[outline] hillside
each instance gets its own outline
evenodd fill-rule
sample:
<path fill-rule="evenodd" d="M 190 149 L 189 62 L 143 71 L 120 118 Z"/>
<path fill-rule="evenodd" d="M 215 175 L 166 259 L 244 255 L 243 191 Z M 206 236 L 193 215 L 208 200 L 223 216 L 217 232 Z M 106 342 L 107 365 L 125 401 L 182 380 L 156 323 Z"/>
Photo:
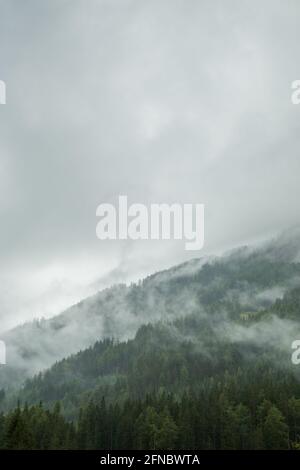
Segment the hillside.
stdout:
<path fill-rule="evenodd" d="M 261 311 L 271 306 L 276 300 L 280 301 L 285 293 L 299 285 L 300 273 L 300 263 L 296 262 L 300 244 L 298 235 L 287 242 L 285 236 L 255 249 L 242 248 L 222 257 L 209 259 L 196 259 L 162 272 L 153 275 L 131 286 L 119 285 L 103 291 L 75 305 L 59 315 L 48 320 L 38 320 L 18 327 L 1 336 L 7 345 L 7 357 L 8 365 L 0 369 L 0 387 L 20 386 L 23 381 L 68 356 L 91 346 L 97 341 L 106 338 L 114 338 L 122 341 L 133 338 L 139 327 L 150 322 L 170 321 L 189 315 L 200 317 L 204 315 L 228 315 L 230 319 L 238 319 L 243 314 L 257 315 Z"/>
<path fill-rule="evenodd" d="M 300 264 L 298 260 L 298 242 L 284 237 L 254 249 L 244 247 L 222 257 L 206 260 L 195 260 L 153 275 L 133 286 L 115 286 L 81 302 L 55 318 L 21 326 L 7 334 L 15 363 L 1 369 L 0 406 L 5 415 L 0 415 L 0 448 L 81 448 L 85 449 L 178 448 L 203 449 L 300 448 L 300 371 L 291 361 L 291 343 L 300 337 Z M 49 423 L 53 423 L 54 435 L 49 433 Z"/>
<path fill-rule="evenodd" d="M 169 323 L 161 322 L 140 327 L 134 339 L 122 343 L 109 339 L 98 342 L 93 346 L 57 363 L 47 371 L 29 379 L 21 390 L 15 394 L 2 393 L 1 408 L 8 413 L 5 417 L 0 415 L 0 448 L 13 448 L 17 445 L 23 448 L 52 449 L 78 448 L 83 449 L 282 449 L 300 448 L 300 371 L 291 362 L 291 343 L 300 332 L 300 321 L 287 319 L 288 308 L 300 302 L 299 289 L 294 289 L 267 309 L 259 311 L 258 315 L 243 314 L 233 319 L 218 315 L 190 315 Z"/>

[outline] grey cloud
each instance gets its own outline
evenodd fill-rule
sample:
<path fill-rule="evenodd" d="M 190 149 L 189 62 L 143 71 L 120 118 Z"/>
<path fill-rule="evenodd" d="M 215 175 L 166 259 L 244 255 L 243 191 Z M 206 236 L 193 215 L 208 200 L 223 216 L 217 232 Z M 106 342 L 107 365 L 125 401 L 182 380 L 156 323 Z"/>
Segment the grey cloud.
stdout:
<path fill-rule="evenodd" d="M 0 294 L 1 322 L 10 325 L 39 314 L 53 314 L 92 291 L 95 284 L 108 285 L 115 279 L 127 281 L 191 258 L 181 243 L 100 243 L 95 236 L 95 211 L 98 203 L 116 201 L 118 194 L 127 194 L 133 202 L 203 202 L 206 206 L 206 234 L 205 255 L 248 241 L 266 237 L 299 222 L 299 108 L 290 104 L 290 84 L 300 74 L 297 68 L 300 2 L 216 0 L 191 1 L 67 0 L 0 1 L 0 78 L 8 83 L 7 105 L 0 108 L 0 247 L 2 288 Z"/>

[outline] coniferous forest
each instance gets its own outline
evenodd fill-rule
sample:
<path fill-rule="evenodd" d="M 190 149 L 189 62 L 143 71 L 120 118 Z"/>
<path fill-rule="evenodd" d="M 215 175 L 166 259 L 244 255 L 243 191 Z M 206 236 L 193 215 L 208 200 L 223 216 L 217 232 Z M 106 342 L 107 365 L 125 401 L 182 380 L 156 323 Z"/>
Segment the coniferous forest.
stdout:
<path fill-rule="evenodd" d="M 89 347 L 55 362 L 51 367 L 25 379 L 21 385 L 15 383 L 15 371 L 11 366 L 1 370 L 4 385 L 0 392 L 0 449 L 163 449 L 300 449 L 300 372 L 291 359 L 292 353 L 291 344 L 300 334 L 299 310 L 300 292 L 297 282 L 300 271 L 300 263 L 276 261 L 268 249 L 267 253 L 236 254 L 198 267 L 184 266 L 149 278 L 126 289 L 127 302 L 134 316 L 157 309 L 163 312 L 159 320 L 154 319 L 139 326 L 135 334 L 123 340 L 107 335 Z M 101 315 L 102 299 L 97 312 L 97 296 L 92 302 L 92 315 Z M 49 327 L 43 321 L 34 325 L 41 333 Z M 65 328 L 67 318 L 57 319 L 56 328 Z M 30 345 L 22 351 L 27 358 L 34 353 Z M 106 316 L 107 328 L 112 329 L 113 318 Z M 278 285 L 285 291 L 278 296 Z M 105 295 L 114 298 L 113 290 Z"/>
<path fill-rule="evenodd" d="M 300 399 L 294 396 L 299 396 L 300 388 L 299 384 L 287 374 L 276 374 L 270 369 L 263 370 L 258 367 L 245 374 L 240 371 L 235 374 L 227 374 L 217 380 L 209 379 L 197 393 L 185 393 L 179 398 L 173 394 L 147 395 L 144 399 L 126 400 L 121 404 L 113 403 L 108 404 L 103 397 L 99 402 L 90 401 L 85 408 L 81 409 L 76 423 L 69 422 L 62 416 L 59 403 L 56 403 L 52 410 L 45 409 L 42 404 L 20 407 L 0 417 L 0 449 L 165 449 L 300 449 Z"/>

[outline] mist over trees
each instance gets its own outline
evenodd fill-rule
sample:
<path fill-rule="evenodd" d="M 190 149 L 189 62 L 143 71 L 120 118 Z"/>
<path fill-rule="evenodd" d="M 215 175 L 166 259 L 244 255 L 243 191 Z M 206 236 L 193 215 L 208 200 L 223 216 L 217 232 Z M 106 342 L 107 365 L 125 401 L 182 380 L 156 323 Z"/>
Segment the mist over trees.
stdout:
<path fill-rule="evenodd" d="M 0 383 L 2 387 L 11 387 L 20 386 L 24 380 L 52 366 L 55 362 L 90 346 L 97 341 L 106 338 L 114 338 L 122 341 L 133 338 L 140 326 L 148 322 L 169 321 L 193 314 L 200 317 L 213 315 L 221 320 L 227 317 L 228 321 L 234 320 L 242 314 L 259 318 L 260 312 L 271 306 L 275 302 L 299 286 L 300 274 L 300 263 L 297 262 L 300 245 L 300 238 L 297 232 L 288 237 L 284 235 L 277 239 L 258 247 L 250 248 L 244 247 L 222 257 L 207 259 L 196 259 L 150 276 L 144 280 L 130 286 L 118 285 L 103 291 L 78 303 L 59 315 L 47 320 L 43 319 L 22 325 L 3 334 L 1 338 L 6 342 L 8 362 L 6 368 L 0 368 Z M 279 311 L 279 303 L 275 315 L 283 317 L 284 313 Z"/>
<path fill-rule="evenodd" d="M 300 385 L 298 368 L 291 361 L 291 343 L 300 336 L 299 306 L 300 302 L 300 264 L 297 260 L 298 244 L 285 243 L 281 240 L 254 249 L 243 248 L 220 258 L 208 260 L 195 260 L 154 275 L 135 285 L 114 287 L 89 298 L 53 319 L 22 326 L 8 333 L 14 346 L 16 363 L 1 372 L 0 401 L 0 448 L 159 449 L 298 449 L 300 445 Z M 63 351 L 73 350 L 60 359 L 61 351 L 53 355 L 56 346 L 68 338 L 69 345 L 62 344 Z M 44 351 L 51 366 L 45 370 L 42 359 L 38 364 L 38 350 Z M 83 337 L 82 342 L 77 338 L 81 326 Z M 29 366 L 23 369 L 27 359 Z M 20 373 L 23 380 L 20 388 Z"/>

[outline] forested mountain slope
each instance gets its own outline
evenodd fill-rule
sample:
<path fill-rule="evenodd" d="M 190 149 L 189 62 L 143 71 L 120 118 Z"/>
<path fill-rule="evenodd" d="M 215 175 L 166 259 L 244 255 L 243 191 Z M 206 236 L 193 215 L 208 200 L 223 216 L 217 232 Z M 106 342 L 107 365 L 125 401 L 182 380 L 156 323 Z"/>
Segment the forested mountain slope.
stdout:
<path fill-rule="evenodd" d="M 22 384 L 23 380 L 51 366 L 55 362 L 90 346 L 96 341 L 109 337 L 121 340 L 133 338 L 139 327 L 143 324 L 160 320 L 169 321 L 188 315 L 227 314 L 232 318 L 238 318 L 241 313 L 253 314 L 270 306 L 277 299 L 281 299 L 284 293 L 300 285 L 300 265 L 297 261 L 299 244 L 297 236 L 287 243 L 281 239 L 268 243 L 257 249 L 243 248 L 223 257 L 208 259 L 196 259 L 162 272 L 153 275 L 131 286 L 120 285 L 104 290 L 72 307 L 52 319 L 36 321 L 18 327 L 1 336 L 7 346 L 7 366 L 0 368 L 0 386 L 4 387 Z"/>
<path fill-rule="evenodd" d="M 209 260 L 195 260 L 149 277 L 136 285 L 114 287 L 86 300 L 53 319 L 23 326 L 7 334 L 22 359 L 31 363 L 40 350 L 44 353 L 49 345 L 49 360 L 55 358 L 54 349 L 63 340 L 54 365 L 27 380 L 21 388 L 13 390 L 5 385 L 17 370 L 12 364 L 5 369 L 5 379 L 0 388 L 0 408 L 7 414 L 0 419 L 0 447 L 11 448 L 26 446 L 15 433 L 18 428 L 26 429 L 31 437 L 31 448 L 263 448 L 300 448 L 300 367 L 291 363 L 292 342 L 300 337 L 300 268 L 297 243 L 280 243 L 276 241 L 257 249 L 243 248 L 223 257 Z M 53 422 L 57 429 L 57 439 L 53 441 L 45 428 L 45 441 L 41 440 L 38 431 L 47 422 Z M 32 373 L 33 368 L 23 368 L 23 378 Z M 62 351 L 73 351 L 73 354 L 60 358 Z M 40 332 L 38 341 L 34 342 L 36 332 Z"/>
<path fill-rule="evenodd" d="M 300 320 L 295 318 L 293 309 L 289 312 L 292 297 L 295 305 L 300 301 L 300 289 L 294 289 L 286 294 L 283 299 L 272 304 L 268 309 L 238 313 L 227 306 L 227 311 L 223 312 L 194 314 L 185 316 L 172 322 L 161 322 L 140 327 L 134 339 L 121 342 L 111 339 L 102 340 L 91 347 L 57 363 L 48 370 L 26 381 L 25 386 L 17 393 L 8 394 L 2 405 L 6 408 L 12 407 L 18 402 L 37 403 L 41 400 L 48 406 L 59 399 L 62 403 L 64 413 L 71 418 L 76 417 L 77 409 L 91 398 L 99 399 L 103 396 L 112 401 L 123 401 L 128 398 L 143 398 L 149 393 L 171 392 L 180 395 L 190 390 L 196 391 L 206 379 L 220 377 L 226 372 L 232 372 L 262 364 L 275 370 L 289 372 L 297 378 L 300 374 L 297 368 L 291 361 L 292 350 L 291 345 L 295 338 L 300 338 Z"/>

